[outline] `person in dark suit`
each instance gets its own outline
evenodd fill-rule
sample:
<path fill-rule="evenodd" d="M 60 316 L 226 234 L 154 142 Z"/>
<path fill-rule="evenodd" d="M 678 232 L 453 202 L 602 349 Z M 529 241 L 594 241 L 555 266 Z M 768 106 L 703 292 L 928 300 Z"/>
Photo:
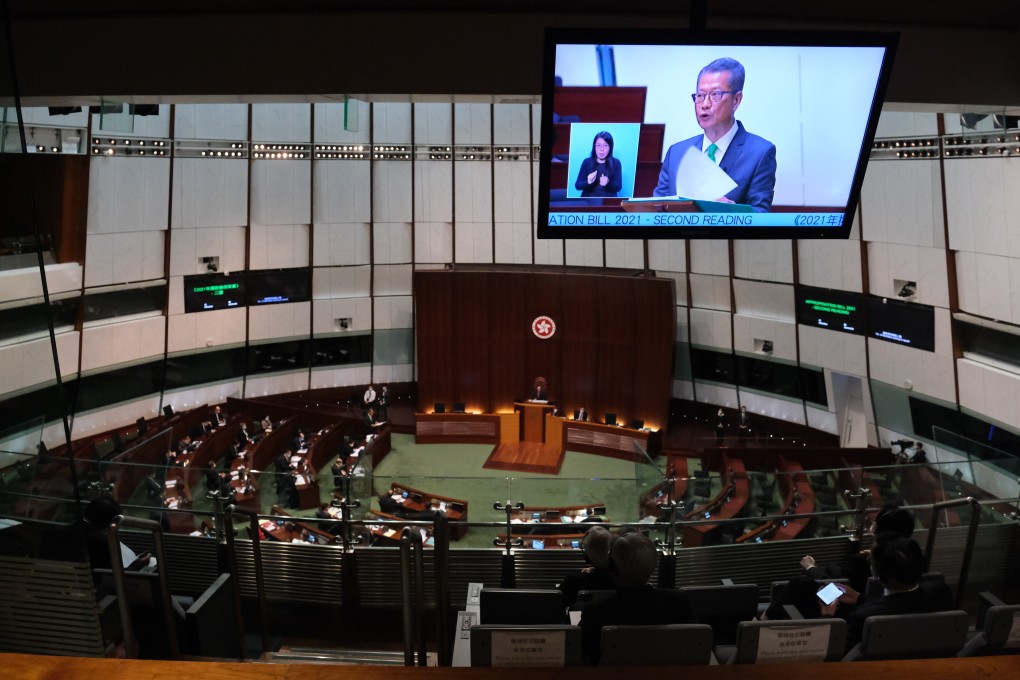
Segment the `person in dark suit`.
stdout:
<path fill-rule="evenodd" d="M 600 131 L 595 135 L 590 156 L 583 160 L 575 183 L 575 188 L 580 191 L 582 197 L 616 197 L 622 187 L 622 163 L 613 156 L 614 141 L 610 131 Z"/>
<path fill-rule="evenodd" d="M 334 520 L 329 522 L 325 522 L 319 525 L 321 529 L 334 535 L 339 535 L 341 528 L 340 522 L 335 521 L 332 515 L 330 515 L 327 509 L 329 504 L 322 503 L 315 513 L 315 517 L 319 519 L 328 520 Z"/>
<path fill-rule="evenodd" d="M 864 593 L 868 579 L 872 574 L 869 550 L 862 550 L 847 556 L 842 562 L 822 566 L 818 565 L 810 554 L 801 559 L 800 564 L 808 577 L 821 580 L 840 578 L 848 579 L 851 588 Z M 910 538 L 915 528 L 915 518 L 913 514 L 895 504 L 887 504 L 881 508 L 875 516 L 873 524 L 868 531 L 874 534 L 876 542 L 896 538 Z"/>
<path fill-rule="evenodd" d="M 207 491 L 216 491 L 219 487 L 219 474 L 217 470 L 215 461 L 210 461 L 205 472 L 205 484 Z"/>
<path fill-rule="evenodd" d="M 651 539 L 637 531 L 616 537 L 612 543 L 609 564 L 616 587 L 616 593 L 609 598 L 589 604 L 583 611 L 580 623 L 582 631 L 582 646 L 588 661 L 597 666 L 601 655 L 601 629 L 608 625 L 652 625 L 697 623 L 687 596 L 677 590 L 651 587 L 648 582 L 658 563 L 658 553 Z"/>
<path fill-rule="evenodd" d="M 107 530 L 115 518 L 122 513 L 121 505 L 115 500 L 107 496 L 100 496 L 89 502 L 83 513 L 83 520 L 50 529 L 43 533 L 40 544 L 39 558 L 69 561 L 81 561 L 86 555 L 93 569 L 112 569 L 112 564 Z M 136 557 L 126 568 L 130 570 L 138 570 L 148 565 L 151 557 L 149 552 Z M 99 577 L 93 577 L 97 583 Z"/>
<path fill-rule="evenodd" d="M 242 422 L 239 430 L 236 436 L 236 440 L 239 446 L 243 448 L 252 443 L 252 439 L 247 430 L 247 424 Z"/>
<path fill-rule="evenodd" d="M 346 468 L 349 468 L 350 464 L 349 459 L 353 452 L 350 436 L 345 434 L 338 448 L 337 462 Z"/>
<path fill-rule="evenodd" d="M 339 488 L 344 485 L 344 481 L 347 475 L 347 470 L 339 458 L 331 465 L 330 469 L 333 476 L 334 488 Z"/>
<path fill-rule="evenodd" d="M 308 444 L 308 440 L 303 430 L 299 429 L 297 435 L 293 440 L 293 448 L 296 452 L 307 448 Z"/>
<path fill-rule="evenodd" d="M 387 514 L 404 517 L 405 512 L 403 506 L 389 494 L 382 494 L 379 498 L 380 511 Z"/>
<path fill-rule="evenodd" d="M 210 423 L 213 428 L 217 428 L 226 425 L 227 421 L 225 414 L 224 415 L 220 405 L 216 405 L 210 419 Z"/>
<path fill-rule="evenodd" d="M 749 435 L 751 430 L 751 420 L 746 407 L 742 405 L 740 408 L 738 419 L 738 434 L 742 445 L 744 444 L 746 439 Z"/>
<path fill-rule="evenodd" d="M 193 445 L 191 437 L 189 435 L 185 435 L 182 439 L 178 441 L 177 448 L 177 454 L 185 454 L 189 452 L 193 449 Z"/>
<path fill-rule="evenodd" d="M 616 589 L 609 566 L 609 557 L 613 536 L 604 526 L 594 526 L 588 529 L 581 542 L 581 548 L 585 561 L 590 565 L 577 572 L 569 574 L 556 586 L 563 594 L 563 605 L 568 608 L 576 602 L 578 593 L 582 590 L 607 590 Z"/>
<path fill-rule="evenodd" d="M 872 616 L 922 613 L 936 611 L 938 604 L 932 604 L 927 591 L 919 586 L 925 562 L 921 547 L 912 539 L 900 537 L 877 543 L 871 551 L 872 570 L 882 584 L 885 592 L 879 597 L 868 597 L 847 586 L 839 585 L 845 593 L 830 605 L 821 605 L 822 616 L 834 616 L 839 608 L 847 622 L 847 652 L 862 640 L 865 619 Z"/>
<path fill-rule="evenodd" d="M 546 401 L 548 397 L 546 385 L 542 383 L 536 383 L 529 399 L 535 401 Z"/>
<path fill-rule="evenodd" d="M 277 474 L 278 483 L 277 494 L 281 504 L 287 507 L 296 507 L 298 503 L 297 491 L 296 487 L 297 481 L 295 471 L 290 471 Z"/>
<path fill-rule="evenodd" d="M 164 487 L 160 480 L 158 479 L 156 470 L 153 470 L 145 479 L 145 486 L 149 500 L 162 499 Z"/>
<path fill-rule="evenodd" d="M 577 411 L 575 418 L 575 420 L 580 421 L 588 421 L 588 413 L 585 407 L 581 406 Z"/>
<path fill-rule="evenodd" d="M 218 491 L 221 497 L 233 497 L 238 492 L 231 483 L 230 474 L 227 470 L 221 470 L 219 473 L 217 482 L 218 486 Z"/>
<path fill-rule="evenodd" d="M 770 141 L 746 131 L 742 123 L 735 119 L 735 113 L 742 100 L 745 75 L 744 67 L 732 58 L 720 58 L 703 67 L 698 77 L 696 93 L 692 94 L 697 122 L 705 132 L 670 146 L 663 161 L 658 184 L 653 192 L 653 196 L 674 196 L 679 193 L 676 184 L 680 160 L 690 148 L 703 153 L 729 175 L 738 186 L 716 201 L 750 205 L 755 212 L 770 212 L 775 191 L 776 164 L 776 147 Z"/>
<path fill-rule="evenodd" d="M 288 450 L 281 453 L 274 462 L 275 467 L 278 472 L 288 472 L 291 468 L 291 460 L 292 452 Z"/>
<path fill-rule="evenodd" d="M 379 421 L 384 421 L 388 420 L 388 408 L 390 401 L 390 397 L 388 393 L 388 387 L 384 384 L 377 398 L 376 405 L 377 417 Z"/>

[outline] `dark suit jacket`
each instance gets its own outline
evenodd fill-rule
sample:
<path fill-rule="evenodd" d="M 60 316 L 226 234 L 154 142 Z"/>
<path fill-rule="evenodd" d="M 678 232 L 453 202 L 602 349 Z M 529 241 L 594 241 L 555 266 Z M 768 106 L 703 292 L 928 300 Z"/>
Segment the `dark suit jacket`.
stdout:
<path fill-rule="evenodd" d="M 563 605 L 568 607 L 574 604 L 580 591 L 585 590 L 615 590 L 615 584 L 608 569 L 596 569 L 590 572 L 579 571 L 567 575 L 557 587 L 563 594 Z"/>
<path fill-rule="evenodd" d="M 862 602 L 850 612 L 847 618 L 848 629 L 846 650 L 848 651 L 862 640 L 864 621 L 870 616 L 921 613 L 932 611 L 928 597 L 924 590 L 919 588 L 911 591 L 886 595 L 876 598 L 872 598 Z"/>
<path fill-rule="evenodd" d="M 380 511 L 387 514 L 403 516 L 405 512 L 402 505 L 395 500 L 388 494 L 383 494 L 379 498 Z"/>
<path fill-rule="evenodd" d="M 157 496 L 162 495 L 164 487 L 158 480 L 148 475 L 145 479 L 145 484 L 150 498 Z"/>
<path fill-rule="evenodd" d="M 751 205 L 756 212 L 767 212 L 771 209 L 775 186 L 776 160 L 776 147 L 763 138 L 747 132 L 738 120 L 738 129 L 720 164 L 720 168 L 726 172 L 738 185 L 725 196 L 736 203 Z M 699 135 L 672 145 L 668 150 L 662 165 L 658 184 L 653 193 L 656 197 L 677 195 L 676 178 L 680 161 L 687 149 L 694 148 L 700 152 L 704 135 Z"/>
<path fill-rule="evenodd" d="M 654 625 L 696 623 L 696 619 L 687 596 L 677 590 L 657 588 L 648 585 L 637 588 L 618 589 L 616 594 L 607 599 L 589 604 L 583 611 L 580 623 L 582 631 L 582 646 L 590 663 L 597 665 L 601 655 L 601 628 L 607 625 Z"/>

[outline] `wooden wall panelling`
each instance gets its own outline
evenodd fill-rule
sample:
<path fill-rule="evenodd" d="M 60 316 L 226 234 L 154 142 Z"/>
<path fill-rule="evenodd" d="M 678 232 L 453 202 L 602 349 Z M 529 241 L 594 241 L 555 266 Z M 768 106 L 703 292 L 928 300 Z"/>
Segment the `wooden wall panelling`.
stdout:
<path fill-rule="evenodd" d="M 453 311 L 453 337 L 450 347 L 453 363 L 453 402 L 464 402 L 469 410 L 480 410 L 486 413 L 491 412 L 492 408 L 488 398 L 489 391 L 490 313 L 488 290 L 490 275 L 484 272 L 463 272 L 455 274 L 455 283 L 452 289 Z"/>
<path fill-rule="evenodd" d="M 583 405 L 593 415 L 599 411 L 596 368 L 599 350 L 599 296 L 591 276 L 564 276 L 562 283 L 564 304 L 562 310 L 558 332 L 563 334 L 561 361 L 563 378 L 563 393 L 561 413 L 572 418 L 573 411 Z"/>
<path fill-rule="evenodd" d="M 490 366 L 489 400 L 495 413 L 512 411 L 515 399 L 524 397 L 531 378 L 525 368 L 525 346 L 522 340 L 525 333 L 530 333 L 530 320 L 526 320 L 526 295 L 524 287 L 528 277 L 515 274 L 493 272 L 489 276 L 490 339 L 491 347 L 489 356 Z"/>
<path fill-rule="evenodd" d="M 520 338 L 522 336 L 525 352 L 525 372 L 519 379 L 517 390 L 519 394 L 522 389 L 525 394 L 533 387 L 535 377 L 544 377 L 548 380 L 549 399 L 553 401 L 563 401 L 565 385 L 562 376 L 562 353 L 563 335 L 560 329 L 563 303 L 561 283 L 563 276 L 555 274 L 540 274 L 527 276 L 524 285 L 524 307 L 525 315 L 521 322 Z M 550 339 L 541 339 L 535 336 L 531 329 L 531 324 L 535 318 L 542 315 L 548 316 L 557 322 L 558 331 Z"/>

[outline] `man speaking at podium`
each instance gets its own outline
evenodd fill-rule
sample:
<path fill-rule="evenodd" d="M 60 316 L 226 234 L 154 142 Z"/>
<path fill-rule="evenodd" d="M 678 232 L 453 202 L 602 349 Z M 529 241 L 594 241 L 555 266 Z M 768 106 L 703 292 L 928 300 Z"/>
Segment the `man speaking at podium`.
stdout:
<path fill-rule="evenodd" d="M 696 92 L 692 96 L 697 120 L 704 133 L 672 145 L 668 150 L 664 159 L 654 196 L 676 196 L 680 162 L 686 152 L 693 148 L 701 152 L 729 176 L 737 186 L 716 201 L 749 205 L 756 212 L 768 212 L 771 208 L 775 188 L 776 158 L 776 147 L 770 142 L 745 130 L 743 124 L 735 120 L 734 115 L 742 100 L 745 75 L 744 67 L 736 60 L 729 58 L 720 58 L 705 66 L 699 73 Z"/>

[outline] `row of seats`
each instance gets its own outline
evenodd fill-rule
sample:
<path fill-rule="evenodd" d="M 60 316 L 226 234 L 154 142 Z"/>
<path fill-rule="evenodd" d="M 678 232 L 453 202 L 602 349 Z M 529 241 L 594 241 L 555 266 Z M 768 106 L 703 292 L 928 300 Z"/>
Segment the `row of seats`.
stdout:
<path fill-rule="evenodd" d="M 990 593 L 981 593 L 982 610 L 976 630 L 969 630 L 969 614 L 961 610 L 870 617 L 865 621 L 862 641 L 846 653 L 847 625 L 843 618 L 754 621 L 757 604 L 757 586 L 752 601 L 746 597 L 751 592 L 741 586 L 713 586 L 684 588 L 701 623 L 654 626 L 607 626 L 602 629 L 602 666 L 740 664 L 767 662 L 885 660 L 1020 653 L 1020 605 L 1007 605 Z M 485 666 L 522 662 L 506 658 L 510 640 L 529 640 L 530 657 L 547 666 L 551 661 L 568 665 L 583 664 L 580 626 L 561 624 L 562 609 L 557 607 L 559 591 L 482 589 L 480 604 L 481 625 L 471 628 L 471 665 Z M 584 605 L 613 591 L 583 591 L 572 611 L 583 611 Z M 745 618 L 734 622 L 735 606 L 743 607 Z M 732 622 L 732 639 L 728 633 Z"/>

